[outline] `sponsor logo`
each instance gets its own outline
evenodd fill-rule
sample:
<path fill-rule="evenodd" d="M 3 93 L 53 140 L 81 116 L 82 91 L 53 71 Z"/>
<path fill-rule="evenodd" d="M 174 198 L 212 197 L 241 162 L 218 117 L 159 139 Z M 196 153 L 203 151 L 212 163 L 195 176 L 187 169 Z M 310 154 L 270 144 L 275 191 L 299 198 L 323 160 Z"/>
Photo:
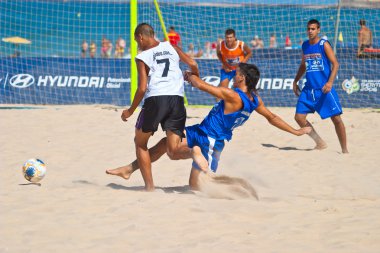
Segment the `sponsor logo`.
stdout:
<path fill-rule="evenodd" d="M 9 83 L 12 87 L 19 88 L 26 88 L 32 85 L 32 83 L 33 85 L 35 80 L 33 76 L 29 74 L 19 74 L 12 76 L 9 81 Z"/>
<path fill-rule="evenodd" d="M 219 86 L 220 81 L 220 77 L 214 76 L 206 76 L 202 78 L 202 80 L 216 87 Z M 232 82 L 230 82 L 231 87 L 232 86 Z"/>
<path fill-rule="evenodd" d="M 57 87 L 62 88 L 67 87 L 90 88 L 120 88 L 125 83 L 130 83 L 130 78 L 113 78 L 109 77 L 107 78 L 103 77 L 89 76 L 52 76 L 48 75 L 44 76 L 39 76 L 36 80 L 32 75 L 28 74 L 19 74 L 12 76 L 9 80 L 9 84 L 14 87 L 19 88 L 27 88 L 35 83 L 39 87 Z"/>
<path fill-rule="evenodd" d="M 347 94 L 351 94 L 355 92 L 377 92 L 380 87 L 380 80 L 367 80 L 363 79 L 363 80 L 356 79 L 353 75 L 351 79 L 345 79 L 342 83 L 342 87 L 344 91 L 346 91 Z"/>
<path fill-rule="evenodd" d="M 344 91 L 346 91 L 347 94 L 351 94 L 360 90 L 360 86 L 358 81 L 353 75 L 352 78 L 350 80 L 346 79 L 342 82 L 342 87 Z"/>
<path fill-rule="evenodd" d="M 261 78 L 258 83 L 258 87 L 259 89 L 278 90 L 291 90 L 293 89 L 293 85 L 294 79 L 292 78 Z M 301 80 L 300 82 L 299 80 L 300 89 L 302 89 L 306 80 Z"/>
<path fill-rule="evenodd" d="M 64 87 L 68 87 L 91 88 L 120 88 L 123 83 L 131 82 L 129 78 L 110 78 L 112 77 L 107 78 L 96 76 L 39 76 L 37 83 L 37 86 Z"/>
<path fill-rule="evenodd" d="M 261 78 L 258 83 L 257 86 L 258 89 L 277 90 L 291 90 L 293 89 L 293 85 L 294 79 L 292 78 Z M 220 81 L 220 77 L 218 76 L 205 76 L 201 78 L 203 79 L 202 80 L 212 85 L 217 87 L 219 85 Z M 305 84 L 306 80 L 307 79 L 302 79 L 298 82 L 301 90 Z M 232 79 L 229 83 L 229 88 L 233 87 L 233 81 Z M 188 83 L 186 82 L 186 84 L 190 84 Z"/>
<path fill-rule="evenodd" d="M 121 88 L 123 82 L 124 83 L 131 83 L 130 78 L 108 78 L 107 80 L 106 87 L 109 88 Z"/>
<path fill-rule="evenodd" d="M 315 54 L 308 54 L 304 56 L 306 69 L 306 72 L 322 71 L 324 70 L 324 66 L 323 62 L 322 55 L 318 53 L 313 53 Z"/>

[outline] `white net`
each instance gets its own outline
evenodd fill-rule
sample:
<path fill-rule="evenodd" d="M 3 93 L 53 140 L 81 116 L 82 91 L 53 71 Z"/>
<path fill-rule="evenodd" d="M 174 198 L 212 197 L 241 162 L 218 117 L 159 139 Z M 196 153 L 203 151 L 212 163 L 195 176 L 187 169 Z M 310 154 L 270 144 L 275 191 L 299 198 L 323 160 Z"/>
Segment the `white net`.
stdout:
<path fill-rule="evenodd" d="M 321 31 L 336 49 L 336 53 L 341 66 L 335 85 L 344 107 L 379 107 L 380 77 L 379 58 L 368 58 L 379 56 L 377 50 L 380 46 L 380 5 L 379 1 L 339 1 L 323 0 L 318 2 L 307 0 L 281 1 L 266 1 L 266 5 L 256 0 L 225 1 L 195 0 L 162 0 L 158 1 L 166 28 L 173 26 L 181 37 L 183 50 L 188 51 L 189 46 L 193 45 L 202 76 L 206 81 L 218 85 L 221 65 L 216 56 L 216 44 L 218 40 L 223 39 L 225 30 L 229 28 L 235 29 L 237 38 L 243 41 L 251 47 L 255 44 L 263 44 L 262 48 L 255 47 L 250 62 L 256 64 L 261 71 L 260 93 L 269 106 L 294 106 L 297 100 L 290 89 L 301 58 L 300 41 L 307 39 L 306 24 L 309 19 L 315 18 L 321 22 Z M 63 104 L 103 103 L 107 104 L 126 105 L 130 103 L 130 64 L 129 60 L 130 30 L 130 1 L 89 0 L 85 1 L 13 1 L 0 1 L 0 35 L 3 40 L 0 44 L 0 103 Z M 153 1 L 138 1 L 138 22 L 147 22 L 153 26 L 159 39 L 163 40 L 164 36 Z M 373 34 L 373 50 L 365 55 L 364 59 L 356 57 L 358 43 L 357 34 L 360 28 L 359 19 L 365 19 Z M 186 85 L 186 94 L 189 104 L 213 104 L 215 99 Z M 276 47 L 270 47 L 270 39 L 273 34 L 276 38 Z M 286 45 L 287 37 L 291 40 L 291 45 Z M 86 49 L 82 53 L 82 43 Z"/>
<path fill-rule="evenodd" d="M 197 55 L 201 73 L 204 79 L 216 85 L 219 83 L 221 64 L 216 57 L 216 44 L 224 38 L 226 29 L 231 28 L 235 30 L 237 39 L 245 42 L 252 49 L 253 55 L 249 62 L 257 65 L 261 71 L 260 88 L 260 93 L 269 106 L 295 106 L 296 98 L 292 91 L 292 84 L 300 63 L 302 42 L 307 39 L 306 28 L 309 19 L 318 19 L 321 24 L 321 37 L 325 35 L 335 49 L 340 65 L 338 77 L 334 85 L 340 95 L 343 106 L 348 107 L 379 106 L 380 79 L 378 58 L 366 59 L 360 59 L 356 57 L 358 43 L 359 19 L 366 19 L 367 25 L 372 31 L 374 35 L 373 48 L 380 48 L 379 28 L 380 10 L 380 1 L 332 1 L 326 0 L 317 2 L 308 0 L 284 1 L 265 1 L 266 5 L 257 0 L 235 1 L 224 0 L 216 1 L 208 1 L 197 0 L 193 1 L 160 1 L 160 7 L 166 28 L 173 26 L 175 30 L 181 37 L 183 50 Z M 146 22 L 151 24 L 157 32 L 157 37 L 162 40 L 164 36 L 153 3 L 149 0 L 139 5 L 139 22 Z M 187 87 L 187 95 L 190 104 L 206 104 L 213 103 L 214 99 L 207 95 Z"/>

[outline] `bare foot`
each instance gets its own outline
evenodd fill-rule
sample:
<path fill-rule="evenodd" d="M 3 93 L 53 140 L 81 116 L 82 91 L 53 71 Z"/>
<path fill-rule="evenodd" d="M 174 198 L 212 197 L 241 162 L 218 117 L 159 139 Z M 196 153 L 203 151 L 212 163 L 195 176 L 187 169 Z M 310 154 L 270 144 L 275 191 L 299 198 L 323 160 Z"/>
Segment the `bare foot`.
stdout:
<path fill-rule="evenodd" d="M 203 172 L 207 172 L 208 170 L 208 163 L 204 156 L 202 155 L 201 150 L 198 146 L 194 146 L 192 149 L 192 157 L 193 159 Z"/>
<path fill-rule="evenodd" d="M 132 166 L 128 165 L 127 166 L 123 166 L 115 169 L 110 169 L 106 170 L 106 172 L 107 174 L 119 176 L 127 180 L 128 180 L 133 172 Z"/>
<path fill-rule="evenodd" d="M 318 150 L 322 150 L 327 148 L 327 144 L 323 141 L 318 143 L 317 144 L 314 148 L 314 149 Z"/>
<path fill-rule="evenodd" d="M 349 154 L 348 149 L 345 149 L 343 150 L 342 151 L 343 154 L 348 154 L 348 152 Z"/>

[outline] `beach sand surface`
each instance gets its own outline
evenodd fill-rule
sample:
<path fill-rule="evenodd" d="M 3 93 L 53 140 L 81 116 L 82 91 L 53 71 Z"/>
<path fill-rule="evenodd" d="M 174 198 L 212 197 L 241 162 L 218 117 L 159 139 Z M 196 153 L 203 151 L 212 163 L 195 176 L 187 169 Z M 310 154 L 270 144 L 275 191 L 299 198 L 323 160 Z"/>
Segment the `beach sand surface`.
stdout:
<path fill-rule="evenodd" d="M 166 155 L 152 166 L 156 192 L 143 192 L 144 185 L 140 172 L 136 171 L 129 180 L 105 174 L 105 170 L 127 164 L 135 158 L 134 139 L 134 125 L 139 112 L 134 114 L 127 123 L 120 120 L 121 108 L 101 105 L 81 106 L 33 106 L 29 109 L 4 109 L 0 110 L 0 166 L 2 173 L 0 180 L 0 252 L 55 252 L 100 252 L 205 252 L 209 253 L 286 252 L 292 253 L 319 252 L 353 252 L 378 253 L 380 249 L 380 111 L 373 109 L 346 109 L 342 117 L 346 127 L 350 154 L 343 155 L 331 120 L 321 120 L 317 114 L 308 117 L 328 145 L 326 150 L 312 150 L 314 143 L 308 136 L 298 137 L 274 128 L 262 117 L 255 113 L 247 123 L 235 131 L 232 141 L 226 144 L 217 174 L 244 179 L 256 190 L 259 200 L 241 193 L 237 189 L 226 184 L 215 184 L 205 188 L 204 192 L 189 191 L 188 182 L 192 160 L 170 161 Z M 21 170 L 23 163 L 30 158 L 41 158 L 47 165 L 47 173 L 40 186 L 24 180 Z M 210 108 L 188 108 L 187 125 L 199 124 Z M 269 108 L 295 127 L 294 108 Z M 160 130 L 151 138 L 150 146 L 162 138 L 165 134 Z"/>

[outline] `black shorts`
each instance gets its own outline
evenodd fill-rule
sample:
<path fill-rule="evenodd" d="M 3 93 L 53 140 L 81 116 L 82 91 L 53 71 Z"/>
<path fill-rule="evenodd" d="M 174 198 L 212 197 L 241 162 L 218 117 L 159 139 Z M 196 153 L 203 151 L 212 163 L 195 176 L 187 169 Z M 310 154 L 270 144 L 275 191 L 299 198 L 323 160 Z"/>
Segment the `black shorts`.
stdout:
<path fill-rule="evenodd" d="M 363 52 L 365 48 L 369 48 L 372 46 L 367 44 L 362 44 L 360 48 L 360 51 Z"/>
<path fill-rule="evenodd" d="M 160 123 L 163 131 L 170 130 L 179 136 L 184 137 L 184 131 L 186 119 L 186 109 L 184 105 L 184 98 L 180 96 L 176 96 L 153 96 L 145 99 L 144 104 L 140 113 L 137 120 L 135 127 L 138 129 L 142 129 L 142 131 L 146 133 L 150 132 L 154 133 L 158 128 L 158 126 Z"/>

